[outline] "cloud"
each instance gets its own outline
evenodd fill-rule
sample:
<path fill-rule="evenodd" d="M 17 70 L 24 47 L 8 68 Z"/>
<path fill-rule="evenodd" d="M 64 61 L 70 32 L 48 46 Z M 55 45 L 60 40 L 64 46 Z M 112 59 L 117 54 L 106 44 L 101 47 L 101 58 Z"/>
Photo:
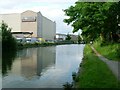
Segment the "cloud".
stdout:
<path fill-rule="evenodd" d="M 64 13 L 62 10 L 63 9 L 65 9 L 72 5 L 74 5 L 74 3 L 78 0 L 0 0 L 0 13 L 20 13 L 26 10 L 32 10 L 38 12 L 39 10 L 42 14 L 43 15 L 48 18 L 52 20 L 52 21 L 56 21 L 57 26 L 56 24 L 56 26 L 57 32 L 61 33 L 65 33 L 72 32 L 72 27 L 70 26 L 66 26 L 68 25 L 64 23 L 63 20 L 65 18 Z"/>
<path fill-rule="evenodd" d="M 75 2 L 77 0 L 0 0 L 0 7 L 3 8 L 12 7 L 10 8 L 17 6 L 21 5 L 21 4 L 25 5 L 33 3 L 39 3 L 44 4 L 42 3 L 53 4 L 60 4 L 58 5 L 63 4 L 65 4 L 70 3 L 68 4 L 72 3 L 71 4 Z"/>

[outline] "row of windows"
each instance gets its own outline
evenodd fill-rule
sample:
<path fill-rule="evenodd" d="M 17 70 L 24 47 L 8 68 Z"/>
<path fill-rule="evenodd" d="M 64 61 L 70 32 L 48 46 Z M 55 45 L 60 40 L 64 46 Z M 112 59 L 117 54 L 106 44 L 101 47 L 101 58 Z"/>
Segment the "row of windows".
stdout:
<path fill-rule="evenodd" d="M 36 17 L 23 17 L 22 20 L 22 22 L 35 22 L 36 21 Z"/>

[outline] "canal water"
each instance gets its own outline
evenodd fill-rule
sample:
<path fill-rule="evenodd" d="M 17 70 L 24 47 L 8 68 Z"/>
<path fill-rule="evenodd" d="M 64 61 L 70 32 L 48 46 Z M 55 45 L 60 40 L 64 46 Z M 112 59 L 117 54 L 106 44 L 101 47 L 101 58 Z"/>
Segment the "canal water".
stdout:
<path fill-rule="evenodd" d="M 83 53 L 84 45 L 81 45 L 73 44 L 71 45 L 62 45 L 45 47 L 31 48 L 26 49 L 18 51 L 17 54 L 11 53 L 8 54 L 11 56 L 3 56 L 4 62 L 3 60 L 2 73 L 2 87 L 5 88 L 62 88 L 64 83 L 69 82 L 70 84 L 73 80 L 72 79 L 72 73 L 78 71 L 79 65 L 83 57 Z"/>

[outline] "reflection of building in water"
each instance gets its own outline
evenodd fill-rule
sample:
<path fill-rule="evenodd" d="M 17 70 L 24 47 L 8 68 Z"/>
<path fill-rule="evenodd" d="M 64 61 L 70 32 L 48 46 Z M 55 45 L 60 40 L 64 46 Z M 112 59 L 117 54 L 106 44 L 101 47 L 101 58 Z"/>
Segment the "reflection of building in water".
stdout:
<path fill-rule="evenodd" d="M 26 77 L 30 79 L 30 77 L 31 79 L 33 75 L 34 76 L 36 74 L 37 70 L 37 48 L 29 48 L 31 49 L 26 49 L 24 53 L 24 55 L 25 55 L 27 56 L 23 56 L 21 59 L 21 74 Z"/>
<path fill-rule="evenodd" d="M 55 56 L 56 58 L 55 51 L 56 53 L 55 48 L 56 47 L 41 47 L 39 48 L 33 48 L 25 49 L 22 51 L 18 53 L 18 57 L 15 61 L 15 63 L 14 63 L 12 68 L 12 72 L 16 74 L 20 74 L 21 75 L 22 73 L 22 76 L 28 79 L 32 79 L 32 77 L 36 75 L 37 73 L 37 75 L 41 75 L 41 72 L 51 65 L 54 65 L 55 63 Z"/>
<path fill-rule="evenodd" d="M 40 47 L 42 48 L 38 48 L 38 54 L 37 52 L 38 56 L 37 59 L 38 57 L 37 62 L 37 75 L 39 75 L 40 76 L 43 69 L 43 71 L 47 68 L 45 67 L 49 67 L 55 64 L 56 54 L 56 47 Z"/>

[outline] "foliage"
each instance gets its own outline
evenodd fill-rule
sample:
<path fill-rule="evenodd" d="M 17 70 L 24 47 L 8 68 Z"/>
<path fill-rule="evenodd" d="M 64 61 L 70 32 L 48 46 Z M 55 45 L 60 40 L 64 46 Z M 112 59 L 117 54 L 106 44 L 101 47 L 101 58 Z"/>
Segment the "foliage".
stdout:
<path fill-rule="evenodd" d="M 65 90 L 72 90 L 73 84 L 71 84 L 67 82 L 65 82 L 67 83 L 63 85 Z"/>
<path fill-rule="evenodd" d="M 80 44 L 82 40 L 81 36 L 79 34 L 78 36 L 78 43 Z"/>
<path fill-rule="evenodd" d="M 113 74 L 112 72 L 105 63 L 98 58 L 93 52 L 89 45 L 86 45 L 84 51 L 84 57 L 81 68 L 80 68 L 81 70 L 79 71 L 81 71 L 78 76 L 79 76 L 79 80 L 77 84 L 76 85 L 77 88 L 118 88 L 120 84 L 120 83 Z"/>
<path fill-rule="evenodd" d="M 2 46 L 3 50 L 1 51 L 8 50 L 6 51 L 11 50 L 15 50 L 16 48 L 16 43 L 17 45 L 16 40 L 13 36 L 12 37 L 11 30 L 8 26 L 7 24 L 2 21 L 2 24 L 0 26 L 0 32 L 2 32 Z"/>
<path fill-rule="evenodd" d="M 101 36 L 102 41 L 118 41 L 119 38 L 118 33 L 120 33 L 120 26 L 119 28 L 118 23 L 120 23 L 120 2 L 77 2 L 76 1 L 75 6 L 71 6 L 67 9 L 64 10 L 66 16 L 70 16 L 69 17 L 68 19 L 64 19 L 64 22 L 68 24 L 68 25 L 71 24 L 74 29 L 73 32 L 77 32 L 80 29 L 82 29 L 82 35 L 85 36 L 85 39 L 90 41 L 91 39 L 93 40 Z"/>
<path fill-rule="evenodd" d="M 2 41 L 2 31 L 0 27 L 0 44 Z"/>
<path fill-rule="evenodd" d="M 106 44 L 104 46 L 103 44 L 100 40 L 96 40 L 94 43 L 94 46 L 98 52 L 107 58 L 111 60 L 115 60 L 120 61 L 120 44 L 116 43 L 112 43 L 112 44 L 108 42 L 104 43 Z"/>
<path fill-rule="evenodd" d="M 68 33 L 66 39 L 67 40 L 71 40 L 71 37 Z"/>
<path fill-rule="evenodd" d="M 73 72 L 72 75 L 73 80 L 75 80 L 75 79 L 77 75 L 77 73 L 75 72 Z"/>

